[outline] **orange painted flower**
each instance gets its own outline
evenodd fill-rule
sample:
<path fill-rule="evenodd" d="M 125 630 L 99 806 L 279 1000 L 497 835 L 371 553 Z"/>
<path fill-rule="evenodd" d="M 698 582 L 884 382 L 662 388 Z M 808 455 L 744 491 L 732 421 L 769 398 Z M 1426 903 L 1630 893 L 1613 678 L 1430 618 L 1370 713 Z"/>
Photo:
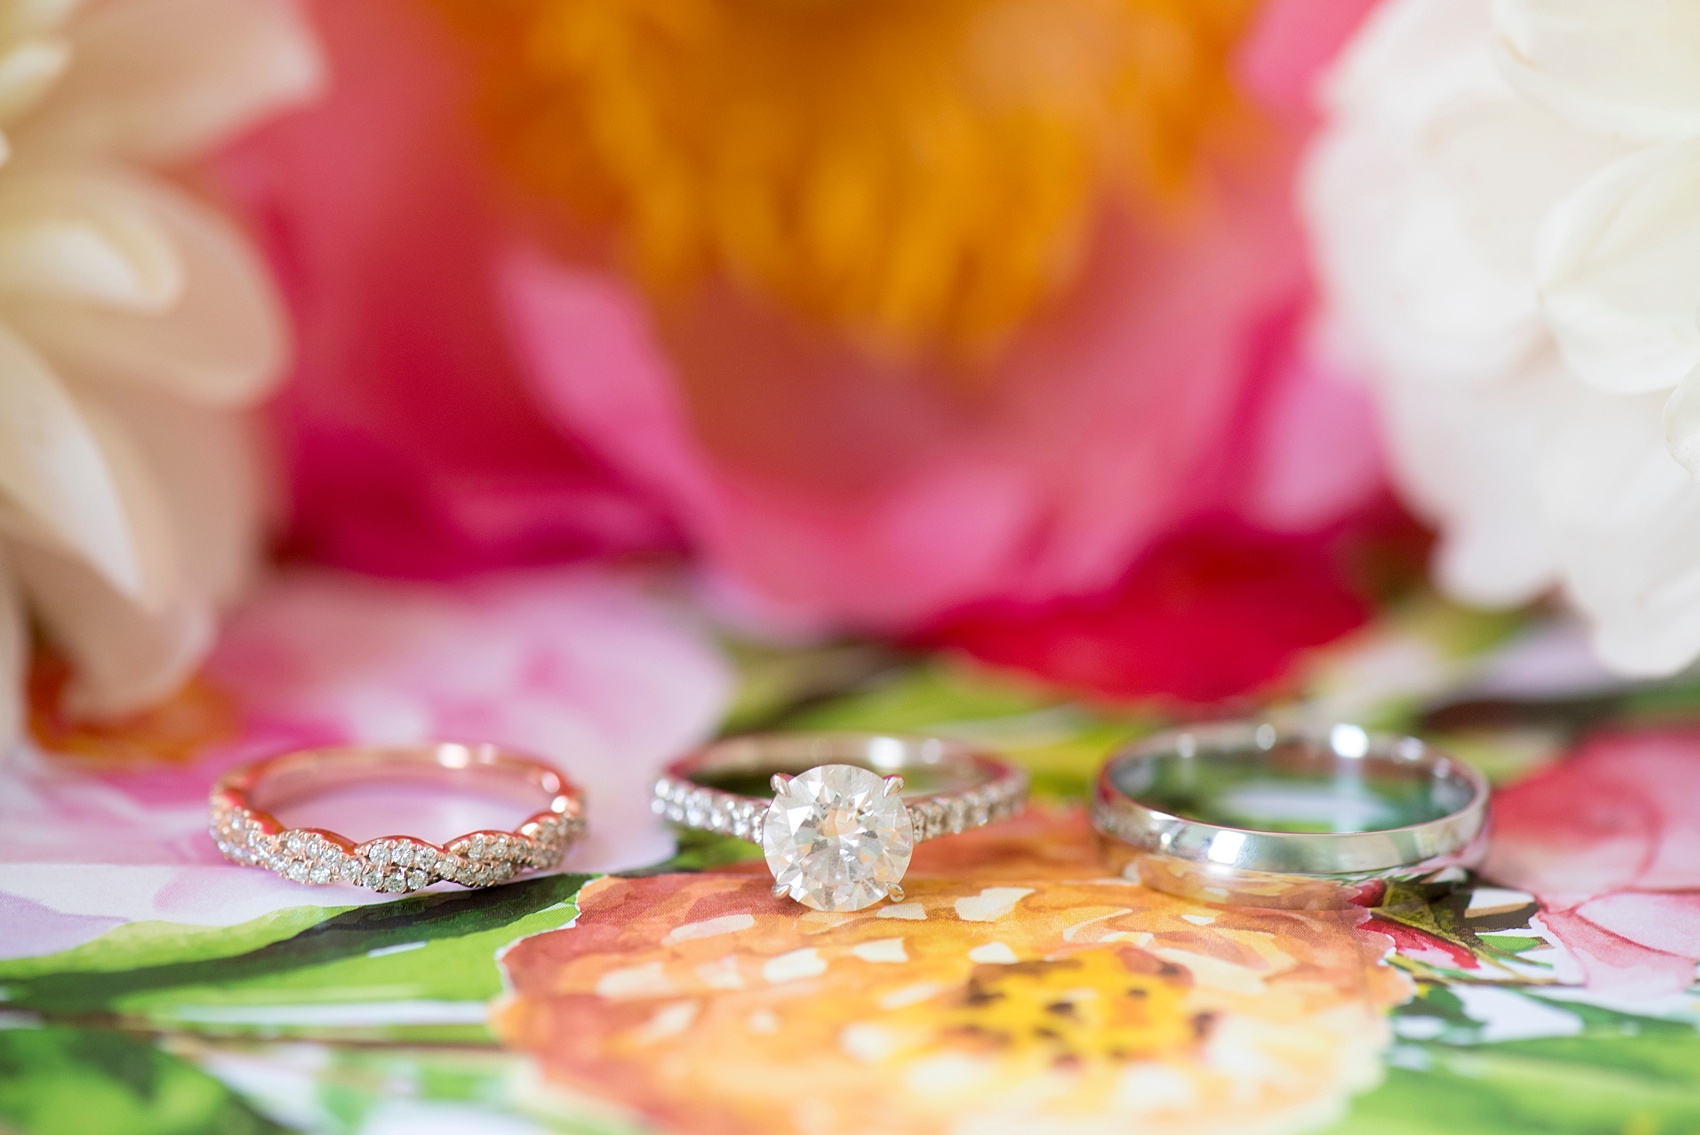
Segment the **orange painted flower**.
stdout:
<path fill-rule="evenodd" d="M 1198 906 L 1101 875 L 1083 821 L 1075 814 L 1031 817 L 1020 835 L 967 836 L 922 848 L 906 881 L 907 901 L 852 914 L 809 913 L 768 893 L 768 880 L 753 872 L 599 880 L 585 889 L 576 926 L 523 941 L 505 955 L 515 994 L 496 1020 L 506 1043 L 535 1052 L 555 1080 L 613 1099 L 681 1131 L 732 1134 L 754 1130 L 807 1133 L 1076 1130 L 1298 1130 L 1325 1121 L 1377 1077 L 1385 1008 L 1408 996 L 1408 983 L 1382 962 L 1387 939 L 1361 929 L 1362 911 L 1325 916 Z M 981 838 L 990 842 L 989 870 L 969 867 Z"/>

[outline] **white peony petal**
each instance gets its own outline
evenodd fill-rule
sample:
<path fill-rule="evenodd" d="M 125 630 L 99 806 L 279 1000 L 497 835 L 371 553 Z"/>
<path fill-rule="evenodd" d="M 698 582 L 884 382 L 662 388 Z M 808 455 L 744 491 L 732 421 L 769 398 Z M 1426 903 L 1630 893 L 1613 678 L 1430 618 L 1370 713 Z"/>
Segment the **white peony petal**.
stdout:
<path fill-rule="evenodd" d="M 1376 123 L 1389 143 L 1398 147 L 1414 146 L 1436 116 L 1485 101 L 1502 101 L 1508 92 L 1504 78 L 1497 73 L 1487 43 L 1493 27 L 1488 12 L 1480 0 L 1426 0 L 1422 3 L 1382 3 L 1370 11 L 1357 35 L 1343 49 L 1322 86 L 1323 97 L 1333 118 Z"/>
<path fill-rule="evenodd" d="M 1522 372 L 1517 381 L 1469 387 L 1437 382 L 1397 381 L 1384 384 L 1381 394 L 1393 471 L 1404 496 L 1421 514 L 1438 523 L 1442 533 L 1433 568 L 1440 588 L 1456 599 L 1473 605 L 1501 606 L 1527 602 L 1553 586 L 1560 568 L 1539 508 L 1538 459 L 1545 424 L 1553 412 L 1555 382 L 1569 382 L 1551 358 Z"/>
<path fill-rule="evenodd" d="M 1570 365 L 1582 379 L 1602 390 L 1627 393 L 1669 389 L 1700 362 L 1700 160 L 1699 140 L 1643 150 L 1610 164 L 1554 208 L 1543 225 L 1537 256 L 1541 293 L 1551 327 Z"/>
<path fill-rule="evenodd" d="M 256 423 L 245 413 L 157 398 L 137 390 L 114 387 L 101 392 L 101 401 L 120 422 L 161 498 L 174 548 L 178 585 L 222 608 L 242 596 L 251 580 L 263 542 L 268 487 L 260 461 L 261 448 Z"/>
<path fill-rule="evenodd" d="M 139 586 L 124 593 L 127 600 L 144 608 L 163 608 L 182 587 L 182 565 L 170 511 L 160 485 L 129 426 L 109 400 L 93 389 L 73 392 L 80 415 L 96 439 L 119 495 L 126 525 L 139 568 Z"/>
<path fill-rule="evenodd" d="M 1511 81 L 1528 96 L 1585 130 L 1638 141 L 1673 140 L 1700 134 L 1700 4 L 1692 0 L 1495 0 L 1492 13 L 1501 38 L 1500 62 Z"/>
<path fill-rule="evenodd" d="M 0 531 L 8 531 L 16 539 L 42 545 L 84 560 L 113 587 L 135 597 L 144 591 L 144 567 L 126 513 L 121 489 L 94 427 L 43 362 L 9 331 L 0 326 Z"/>
<path fill-rule="evenodd" d="M 1406 0 L 1386 0 L 1348 51 L 1309 167 L 1304 201 L 1331 312 L 1371 354 L 1398 484 L 1408 500 L 1442 530 L 1434 568 L 1442 588 L 1469 602 L 1522 602 L 1555 581 L 1591 623 L 1601 658 L 1626 674 L 1668 674 L 1700 658 L 1700 482 L 1681 461 L 1700 469 L 1700 7 L 1700 0 L 1497 0 Z M 1479 69 L 1485 52 L 1495 71 L 1498 94 Z"/>
<path fill-rule="evenodd" d="M 75 677 L 66 692 L 66 710 L 77 715 L 98 718 L 129 714 L 171 694 L 193 670 L 214 640 L 215 618 L 210 602 L 189 594 L 173 595 L 164 606 L 143 608 L 115 590 L 81 563 L 28 547 L 14 548 L 14 566 L 30 609 L 45 635 L 71 662 Z"/>
<path fill-rule="evenodd" d="M 124 181 L 89 171 L 49 171 L 13 170 L 0 177 L 0 296 L 17 295 L 39 299 L 70 300 L 159 314 L 179 301 L 184 287 L 184 268 L 171 232 L 159 221 L 155 210 Z"/>
<path fill-rule="evenodd" d="M 1437 3 L 1383 5 L 1344 56 L 1332 87 L 1335 119 L 1314 144 L 1301 176 L 1300 197 L 1329 297 L 1376 354 L 1421 380 L 1480 381 L 1521 366 L 1545 348 L 1547 334 L 1535 295 L 1533 241 L 1547 210 L 1622 148 L 1584 134 L 1525 104 L 1494 69 L 1485 46 L 1492 29 L 1477 0 Z"/>
<path fill-rule="evenodd" d="M 1700 478 L 1700 367 L 1696 367 L 1673 391 L 1662 410 L 1666 444 L 1672 457 L 1693 475 Z"/>
<path fill-rule="evenodd" d="M 1566 592 L 1592 623 L 1598 653 L 1611 668 L 1630 675 L 1664 675 L 1683 668 L 1700 652 L 1700 489 L 1662 444 L 1662 399 L 1658 395 L 1612 396 L 1590 393 L 1565 413 L 1552 435 L 1543 467 L 1543 498 L 1566 570 Z"/>
<path fill-rule="evenodd" d="M 1509 102 L 1481 105 L 1437 119 L 1426 134 L 1399 226 L 1389 233 L 1386 257 L 1402 283 L 1403 321 L 1420 339 L 1409 346 L 1419 354 L 1449 345 L 1501 370 L 1519 368 L 1546 341 L 1535 293 L 1534 241 L 1549 207 L 1586 178 L 1605 157 L 1603 146 L 1526 107 Z"/>
<path fill-rule="evenodd" d="M 27 680 L 28 646 L 27 622 L 18 588 L 4 555 L 0 555 L 0 765 L 4 764 L 22 736 L 26 711 L 25 704 L 25 685 Z"/>
<path fill-rule="evenodd" d="M 179 161 L 234 135 L 269 111 L 310 97 L 323 86 L 323 66 L 316 42 L 296 4 L 285 0 L 108 0 L 77 15 L 68 25 L 74 60 L 68 73 L 17 131 L 18 151 L 110 154 L 152 162 Z"/>
<path fill-rule="evenodd" d="M 1599 534 L 1642 527 L 1666 508 L 1671 498 L 1684 492 L 1687 478 L 1663 445 L 1661 412 L 1664 399 L 1655 393 L 1636 396 L 1606 395 L 1572 382 L 1570 396 L 1552 413 L 1535 473 L 1541 486 L 1540 509 L 1556 528 L 1573 533 L 1587 529 Z"/>
<path fill-rule="evenodd" d="M 1532 289 L 1491 262 L 1473 242 L 1455 201 L 1440 178 L 1419 173 L 1417 156 L 1393 150 L 1379 130 L 1352 128 L 1339 130 L 1312 149 L 1301 183 L 1301 198 L 1330 304 L 1344 315 L 1378 359 L 1400 359 L 1401 365 L 1445 381 L 1472 381 L 1513 365 L 1540 344 L 1543 334 Z M 1433 287 L 1437 277 L 1451 281 L 1447 290 Z"/>
<path fill-rule="evenodd" d="M 70 44 L 63 39 L 44 37 L 14 43 L 0 57 L 0 122 L 9 123 L 34 104 L 64 72 L 70 60 Z"/>
<path fill-rule="evenodd" d="M 137 390 L 85 393 L 81 410 L 96 432 L 124 490 L 126 510 L 145 558 L 149 585 L 140 596 L 119 593 L 75 561 L 38 548 L 12 545 L 15 566 L 30 607 L 46 635 L 71 660 L 75 676 L 66 696 L 68 712 L 101 718 L 131 712 L 170 694 L 202 658 L 213 641 L 218 609 L 237 595 L 255 564 L 260 528 L 252 438 L 240 414 L 153 398 Z"/>
<path fill-rule="evenodd" d="M 244 405 L 264 396 L 281 372 L 287 344 L 285 318 L 265 270 L 229 219 L 171 186 L 109 172 L 99 175 L 129 198 L 131 208 L 142 210 L 171 239 L 183 267 L 183 288 L 177 302 L 161 315 L 76 304 L 18 300 L 6 305 L 7 320 L 62 372 L 108 382 L 137 384 L 205 404 Z"/>

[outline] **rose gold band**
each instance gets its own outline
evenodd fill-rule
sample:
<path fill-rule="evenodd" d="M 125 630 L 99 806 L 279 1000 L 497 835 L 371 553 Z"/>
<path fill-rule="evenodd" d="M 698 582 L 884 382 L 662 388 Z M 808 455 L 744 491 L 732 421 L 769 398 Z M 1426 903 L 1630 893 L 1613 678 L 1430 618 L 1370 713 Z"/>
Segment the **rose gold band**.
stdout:
<path fill-rule="evenodd" d="M 267 868 L 295 882 L 311 884 L 349 883 L 388 893 L 411 892 L 443 880 L 474 888 L 504 882 L 524 871 L 554 868 L 584 829 L 582 793 L 558 771 L 535 758 L 487 744 L 427 743 L 391 746 L 356 745 L 299 750 L 237 767 L 221 777 L 210 795 L 210 833 L 223 855 L 237 863 Z M 398 780 L 476 784 L 481 793 L 498 790 L 523 798 L 528 806 L 544 805 L 511 831 L 484 830 L 466 833 L 439 845 L 409 835 L 384 836 L 357 844 L 334 832 L 315 828 L 285 828 L 270 811 L 352 784 Z"/>

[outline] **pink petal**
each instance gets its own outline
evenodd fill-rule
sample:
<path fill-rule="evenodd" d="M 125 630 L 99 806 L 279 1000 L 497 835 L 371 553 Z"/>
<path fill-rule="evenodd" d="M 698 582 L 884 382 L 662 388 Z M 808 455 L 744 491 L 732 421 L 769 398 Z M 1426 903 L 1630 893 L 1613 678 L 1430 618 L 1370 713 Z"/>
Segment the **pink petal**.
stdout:
<path fill-rule="evenodd" d="M 1589 901 L 1577 907 L 1575 913 L 1602 929 L 1640 946 L 1689 959 L 1691 964 L 1700 957 L 1700 893 L 1674 893 L 1620 892 Z"/>
<path fill-rule="evenodd" d="M 496 565 L 675 547 L 667 521 L 540 417 L 519 380 L 495 312 L 491 263 L 505 231 L 479 138 L 465 114 L 470 95 L 452 43 L 419 6 L 395 0 L 316 4 L 312 8 L 329 56 L 331 79 L 328 98 L 269 127 L 226 156 L 225 178 L 262 228 L 299 328 L 298 366 L 277 410 L 293 488 L 292 544 L 321 560 L 393 574 L 438 577 Z"/>
<path fill-rule="evenodd" d="M 1582 969 L 1588 987 L 1621 995 L 1650 996 L 1683 991 L 1695 981 L 1695 958 L 1657 950 L 1598 926 L 1580 913 L 1547 911 L 1542 914 L 1542 921 L 1575 957 Z"/>
<path fill-rule="evenodd" d="M 565 430 L 590 441 L 612 466 L 667 498 L 691 539 L 730 588 L 808 621 L 883 629 L 904 628 L 985 597 L 1041 598 L 1107 588 L 1164 527 L 1224 495 L 1217 453 L 1237 448 L 1240 397 L 1278 372 L 1304 285 L 1279 165 L 1221 178 L 1218 208 L 1178 230 L 1110 213 L 1084 277 L 1065 304 L 1021 333 L 1008 353 L 982 375 L 964 377 L 940 359 L 879 360 L 812 331 L 722 285 L 661 320 L 626 288 L 592 268 L 519 257 L 507 275 L 509 311 L 542 399 Z"/>
<path fill-rule="evenodd" d="M 1486 871 L 1497 880 L 1553 898 L 1565 905 L 1620 889 L 1700 890 L 1700 731 L 1672 729 L 1603 734 L 1569 758 L 1503 791 L 1495 798 L 1495 837 Z"/>
<path fill-rule="evenodd" d="M 1306 353 L 1294 351 L 1258 406 L 1256 432 L 1249 440 L 1251 468 L 1240 480 L 1243 487 L 1238 510 L 1255 524 L 1279 532 L 1314 532 L 1341 518 L 1361 511 L 1386 490 L 1384 453 L 1369 387 L 1338 374 Z"/>
<path fill-rule="evenodd" d="M 1311 109 L 1316 76 L 1331 60 L 1369 12 L 1377 0 L 1271 0 L 1260 8 L 1251 31 L 1239 50 L 1238 73 L 1241 82 L 1267 106 L 1290 113 L 1303 114 Z"/>
<path fill-rule="evenodd" d="M 1322 537 L 1273 536 L 1220 520 L 1190 524 L 1159 540 L 1114 589 L 1096 596 L 1032 604 L 1004 602 L 980 604 L 950 616 L 924 633 L 927 642 L 959 649 L 985 661 L 1023 669 L 1065 686 L 1123 698 L 1165 695 L 1187 702 L 1214 705 L 1269 685 L 1285 675 L 1300 651 L 1326 643 L 1363 624 L 1369 609 L 1342 572 L 1340 541 Z"/>

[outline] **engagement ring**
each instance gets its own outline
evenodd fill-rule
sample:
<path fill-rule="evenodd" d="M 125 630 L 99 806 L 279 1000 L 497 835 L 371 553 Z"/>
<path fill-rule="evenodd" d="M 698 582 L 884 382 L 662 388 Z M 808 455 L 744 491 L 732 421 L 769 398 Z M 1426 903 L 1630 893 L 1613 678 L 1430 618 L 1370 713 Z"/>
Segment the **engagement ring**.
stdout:
<path fill-rule="evenodd" d="M 743 736 L 708 746 L 671 765 L 655 784 L 653 809 L 676 825 L 733 836 L 760 844 L 775 880 L 772 892 L 822 911 L 858 911 L 884 898 L 903 901 L 902 881 L 916 843 L 1014 816 L 1025 806 L 1026 774 L 984 751 L 944 739 L 849 733 L 776 734 Z M 759 785 L 772 791 L 758 796 Z"/>

